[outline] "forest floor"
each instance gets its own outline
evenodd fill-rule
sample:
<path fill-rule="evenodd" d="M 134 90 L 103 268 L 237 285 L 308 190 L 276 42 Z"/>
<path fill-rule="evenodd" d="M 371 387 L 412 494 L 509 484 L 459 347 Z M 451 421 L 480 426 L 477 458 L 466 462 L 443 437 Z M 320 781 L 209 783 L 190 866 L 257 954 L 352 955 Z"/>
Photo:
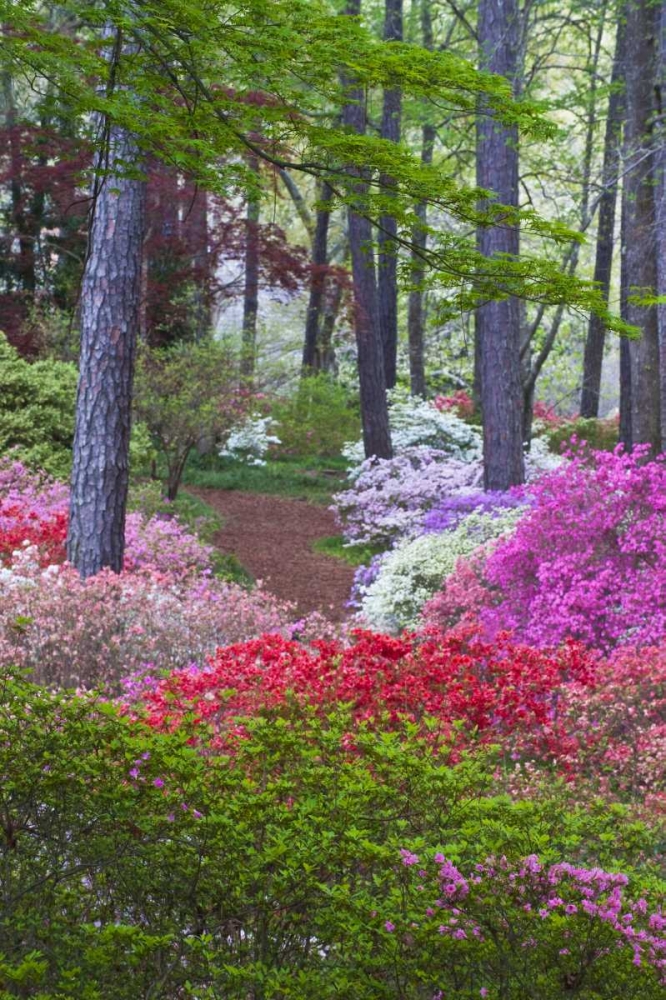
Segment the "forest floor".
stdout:
<path fill-rule="evenodd" d="M 347 607 L 355 569 L 339 559 L 313 550 L 311 545 L 316 541 L 339 532 L 334 515 L 328 508 L 297 499 L 233 490 L 219 490 L 188 486 L 188 491 L 199 497 L 221 516 L 224 526 L 213 538 L 213 542 L 222 552 L 234 554 L 253 577 L 279 598 L 295 603 L 300 614 L 319 611 L 332 621 L 341 621 L 349 614 Z"/>

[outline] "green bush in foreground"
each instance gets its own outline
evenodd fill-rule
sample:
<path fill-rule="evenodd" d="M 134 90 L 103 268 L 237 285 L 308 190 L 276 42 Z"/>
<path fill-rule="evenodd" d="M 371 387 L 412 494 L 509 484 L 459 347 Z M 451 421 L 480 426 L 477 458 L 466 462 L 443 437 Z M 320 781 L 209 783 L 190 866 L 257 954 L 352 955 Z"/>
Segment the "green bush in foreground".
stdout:
<path fill-rule="evenodd" d="M 544 933 L 585 958 L 572 994 L 560 966 L 537 970 L 542 951 L 516 946 L 517 965 L 507 962 L 507 932 L 481 942 L 409 932 L 410 922 L 424 908 L 423 895 L 400 850 L 431 857 L 439 850 L 456 865 L 469 867 L 493 854 L 514 861 L 536 853 L 547 863 L 563 859 L 628 871 L 635 892 L 660 891 L 646 859 L 654 854 L 653 835 L 618 808 L 568 806 L 561 790 L 519 804 L 493 792 L 493 760 L 488 754 L 451 763 L 448 751 L 416 737 L 410 730 L 380 736 L 362 728 L 349 737 L 350 722 L 343 711 L 322 721 L 293 709 L 249 720 L 232 757 L 201 754 L 187 743 L 187 733 L 163 734 L 122 718 L 108 704 L 47 692 L 9 675 L 0 684 L 0 877 L 3 905 L 0 917 L 0 997 L 42 1000 L 258 1000 L 339 998 L 365 1000 L 429 1000 L 436 996 L 507 998 L 656 998 L 664 995 L 652 968 L 634 966 L 625 949 L 608 949 L 608 933 L 580 922 L 569 929 L 557 921 L 539 923 Z M 510 900 L 488 898 L 489 915 L 500 929 L 518 913 Z M 631 872 L 629 860 L 641 858 L 641 871 Z"/>

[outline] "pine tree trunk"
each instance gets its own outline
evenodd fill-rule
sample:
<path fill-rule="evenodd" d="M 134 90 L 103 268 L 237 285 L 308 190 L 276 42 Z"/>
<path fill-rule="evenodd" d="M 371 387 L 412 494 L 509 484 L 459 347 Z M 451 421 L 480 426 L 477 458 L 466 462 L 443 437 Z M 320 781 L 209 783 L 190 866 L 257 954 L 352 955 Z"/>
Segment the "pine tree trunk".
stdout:
<path fill-rule="evenodd" d="M 380 220 L 378 270 L 378 297 L 379 321 L 383 345 L 386 388 L 395 387 L 397 370 L 398 314 L 397 263 L 396 249 L 397 223 L 393 215 L 383 215 Z M 385 88 L 383 98 L 383 108 L 380 134 L 383 139 L 396 143 L 400 142 L 402 94 L 399 88 Z M 403 36 L 403 19 L 402 0 L 385 0 L 384 38 L 388 41 L 401 41 Z M 394 183 L 391 177 L 383 175 L 380 183 L 387 193 Z"/>
<path fill-rule="evenodd" d="M 81 287 L 81 343 L 67 557 L 84 579 L 107 567 L 119 573 L 123 566 L 125 519 L 128 484 L 132 388 L 136 341 L 140 317 L 141 266 L 145 219 L 146 181 L 123 177 L 119 171 L 128 165 L 141 163 L 137 144 L 127 132 L 111 125 L 108 131 L 108 147 L 98 165 L 106 171 L 97 194 L 89 239 L 88 254 Z"/>
<path fill-rule="evenodd" d="M 657 86 L 655 92 L 658 99 L 657 111 L 659 116 L 657 139 L 655 200 L 656 204 L 657 264 L 657 292 L 660 297 L 666 296 L 666 55 L 666 2 L 662 0 L 659 13 L 657 72 Z M 657 315 L 660 363 L 661 450 L 666 452 L 666 302 L 657 306 Z"/>
<path fill-rule="evenodd" d="M 514 296 L 502 300 L 484 302 L 476 309 L 476 333 L 478 340 L 480 388 L 484 433 L 484 482 L 486 490 L 503 490 L 524 481 L 524 466 L 522 431 L 523 400 L 521 383 L 519 302 Z M 491 192 L 493 201 L 512 207 L 518 207 L 518 129 L 500 124 L 487 112 L 479 115 L 477 123 L 477 185 Z M 514 81 L 518 62 L 519 26 L 517 0 L 480 0 L 478 22 L 481 67 Z M 516 256 L 519 251 L 519 231 L 515 225 L 479 226 L 478 243 L 480 252 L 488 258 L 502 253 Z"/>
<path fill-rule="evenodd" d="M 617 32 L 611 82 L 613 86 L 609 99 L 605 131 L 602 174 L 603 187 L 599 208 L 594 277 L 606 303 L 608 304 L 612 269 L 619 160 L 622 124 L 624 116 L 624 94 L 620 88 L 624 75 L 624 24 L 620 21 Z M 580 410 L 581 416 L 587 418 L 598 416 L 606 329 L 602 318 L 592 312 L 589 321 L 584 354 L 582 388 Z"/>
<path fill-rule="evenodd" d="M 318 369 L 318 361 L 321 355 L 320 346 L 322 315 L 325 302 L 326 286 L 326 269 L 328 262 L 328 235 L 330 220 L 330 210 L 325 204 L 330 200 L 332 193 L 329 183 L 323 182 L 317 198 L 322 204 L 317 211 L 312 247 L 312 266 L 309 297 L 307 310 L 302 361 L 302 373 L 306 375 Z"/>
<path fill-rule="evenodd" d="M 632 420 L 631 361 L 629 342 L 626 337 L 620 337 L 619 395 L 619 440 L 628 452 L 633 447 L 632 433 Z M 621 205 L 620 262 L 620 310 L 622 319 L 627 321 L 627 305 L 628 295 L 626 253 L 626 216 L 623 197 Z"/>
<path fill-rule="evenodd" d="M 655 40 L 657 25 L 656 8 L 648 3 L 629 0 L 626 10 L 626 119 L 624 148 L 625 170 L 623 200 L 625 244 L 623 248 L 629 294 L 626 310 L 628 321 L 642 329 L 642 336 L 629 344 L 631 363 L 631 417 L 633 445 L 647 443 L 655 453 L 661 450 L 659 348 L 656 307 L 639 305 L 632 297 L 654 293 L 657 283 L 655 224 L 655 174 L 652 133 L 655 111 L 655 77 L 656 63 Z"/>
<path fill-rule="evenodd" d="M 385 386 L 385 368 L 379 318 L 374 260 L 371 248 L 372 233 L 370 221 L 350 207 L 348 215 L 348 225 L 354 293 L 354 322 L 357 348 L 361 412 L 365 457 L 391 458 L 392 451 Z M 359 134 L 364 134 L 366 127 L 366 105 L 364 90 L 351 79 L 343 79 L 349 101 L 343 108 L 342 125 Z M 361 202 L 367 190 L 368 178 L 362 169 L 351 166 L 348 170 L 350 177 L 357 179 L 354 188 Z M 348 0 L 345 13 L 354 16 L 360 14 L 360 0 Z"/>
<path fill-rule="evenodd" d="M 427 222 L 427 206 L 425 202 L 417 204 L 415 210 L 419 222 L 413 227 L 412 236 L 413 250 L 411 256 L 411 279 L 414 286 L 409 294 L 408 307 L 408 332 L 410 383 L 411 395 L 426 397 L 425 359 L 425 294 L 422 286 L 425 278 L 425 271 L 422 254 L 427 245 L 427 237 L 425 229 Z M 430 8 L 430 0 L 421 0 L 421 11 L 422 46 L 431 51 L 434 45 L 432 22 Z M 435 138 L 435 127 L 427 122 L 422 129 L 421 162 L 426 165 L 432 163 Z"/>
<path fill-rule="evenodd" d="M 248 379 L 252 378 L 255 371 L 259 283 L 259 244 L 258 227 L 260 216 L 260 199 L 257 191 L 249 191 L 247 202 L 245 258 L 245 275 L 243 309 L 241 358 L 241 374 Z M 259 162 L 257 156 L 250 156 L 249 161 L 250 169 L 257 175 L 259 171 Z"/>

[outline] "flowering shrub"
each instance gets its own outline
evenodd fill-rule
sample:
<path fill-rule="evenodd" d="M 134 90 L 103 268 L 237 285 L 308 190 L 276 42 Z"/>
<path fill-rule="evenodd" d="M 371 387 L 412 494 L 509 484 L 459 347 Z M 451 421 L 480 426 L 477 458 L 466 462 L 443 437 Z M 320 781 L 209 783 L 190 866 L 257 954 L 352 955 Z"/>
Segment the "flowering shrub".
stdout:
<path fill-rule="evenodd" d="M 442 586 L 442 581 L 452 573 L 461 557 L 473 553 L 479 546 L 510 533 L 521 518 L 521 509 L 508 508 L 469 514 L 452 529 L 439 533 L 429 533 L 401 541 L 391 550 L 382 556 L 372 582 L 364 587 L 357 576 L 356 590 L 360 599 L 360 616 L 370 627 L 391 632 L 417 627 L 424 606 Z"/>
<path fill-rule="evenodd" d="M 640 801 L 653 815 L 666 812 L 666 650 L 661 647 L 639 651 L 622 649 L 606 661 L 600 661 L 596 667 L 594 684 L 582 687 L 575 683 L 564 685 L 558 698 L 556 721 L 562 737 L 555 749 L 554 762 L 562 772 L 593 779 L 604 796 Z"/>
<path fill-rule="evenodd" d="M 35 679 L 42 683 L 65 686 L 117 685 L 124 676 L 148 670 L 153 673 L 205 659 L 219 645 L 287 627 L 294 611 L 259 588 L 249 592 L 236 585 L 192 574 L 177 581 L 173 576 L 150 569 L 116 574 L 106 570 L 85 581 L 68 565 L 41 568 L 34 548 L 22 550 L 10 569 L 0 570 L 0 663 L 12 663 L 31 670 Z"/>
<path fill-rule="evenodd" d="M 494 794 L 492 756 L 487 751 L 451 766 L 449 751 L 417 736 L 407 724 L 381 736 L 359 724 L 350 754 L 350 716 L 340 709 L 320 716 L 286 704 L 244 720 L 245 738 L 235 741 L 233 757 L 193 750 L 188 724 L 171 734 L 125 720 L 99 700 L 43 691 L 3 671 L 0 745 L 3 803 L 0 855 L 4 912 L 0 920 L 0 981 L 7 997 L 132 999 L 156 995 L 181 1000 L 209 997 L 313 1000 L 431 998 L 443 989 L 449 996 L 562 1000 L 571 969 L 579 973 L 580 996 L 617 1000 L 618 995 L 654 1000 L 663 996 L 649 951 L 662 928 L 658 907 L 660 886 L 643 859 L 655 855 L 660 837 L 630 820 L 622 809 L 605 810 L 597 803 L 569 807 L 551 782 L 541 797 L 518 803 Z M 583 899 L 610 910 L 621 926 L 636 926 L 636 937 L 616 931 L 612 920 L 583 912 Z M 468 919 L 480 925 L 485 938 L 437 933 L 440 923 L 464 930 Z M 446 860 L 418 862 L 429 844 L 446 846 Z M 554 901 L 562 898 L 543 919 L 525 903 Z M 608 872 L 634 866 L 629 887 Z M 533 872 L 536 852 L 548 855 L 542 872 Z M 643 948 L 640 966 L 633 964 L 633 941 Z M 429 905 L 445 912 L 439 920 L 425 913 Z M 488 855 L 500 858 L 491 875 Z M 508 947 L 515 926 L 518 946 Z"/>
<path fill-rule="evenodd" d="M 474 401 L 467 391 L 460 389 L 447 396 L 439 395 L 434 398 L 433 403 L 441 412 L 451 412 L 461 419 L 468 421 L 474 417 L 475 413 Z"/>
<path fill-rule="evenodd" d="M 427 513 L 424 519 L 423 526 L 426 532 L 438 532 L 447 531 L 457 527 L 471 512 L 486 513 L 497 517 L 503 510 L 521 507 L 526 502 L 522 492 L 484 491 L 478 490 L 446 496 L 441 502 Z"/>
<path fill-rule="evenodd" d="M 270 431 L 277 426 L 277 421 L 271 417 L 253 413 L 236 429 L 230 433 L 223 448 L 219 453 L 221 457 L 229 457 L 244 462 L 249 465 L 261 466 L 266 464 L 265 458 L 272 444 L 281 444 L 281 439 Z"/>
<path fill-rule="evenodd" d="M 450 412 L 443 412 L 432 402 L 407 394 L 403 389 L 389 390 L 389 417 L 394 455 L 400 455 L 408 449 L 424 446 L 434 449 L 462 462 L 468 462 L 480 458 L 482 450 L 481 432 Z M 342 452 L 352 467 L 361 465 L 365 459 L 362 442 L 345 445 Z"/>
<path fill-rule="evenodd" d="M 449 458 L 445 453 L 427 447 L 411 448 L 389 460 L 369 459 L 363 462 L 351 488 L 334 496 L 334 509 L 344 528 L 347 542 L 358 544 L 387 544 L 405 535 L 419 530 L 428 511 L 446 496 L 468 490 L 478 483 L 483 471 L 476 465 Z"/>
<path fill-rule="evenodd" d="M 582 648 L 571 645 L 551 654 L 515 645 L 506 638 L 487 644 L 473 632 L 392 637 L 358 630 L 351 645 L 316 641 L 311 649 L 276 634 L 218 650 L 205 669 L 195 667 L 175 671 L 140 696 L 150 725 L 170 729 L 193 717 L 197 725 L 212 725 L 223 743 L 236 718 L 290 703 L 314 705 L 325 714 L 341 702 L 349 706 L 353 721 L 372 720 L 384 729 L 402 725 L 404 717 L 419 723 L 427 715 L 438 721 L 440 732 L 465 744 L 473 740 L 493 743 L 518 731 L 528 747 L 542 746 L 542 730 L 549 725 L 558 692 L 564 682 L 574 680 L 584 688 L 593 682 L 595 662 Z"/>
<path fill-rule="evenodd" d="M 639 994 L 655 995 L 666 986 L 666 917 L 660 892 L 651 897 L 632 893 L 628 875 L 564 862 L 542 863 L 534 853 L 520 861 L 491 857 L 467 869 L 466 875 L 441 852 L 430 863 L 408 849 L 401 850 L 402 862 L 410 874 L 412 893 L 406 892 L 397 914 L 385 906 L 378 922 L 388 915 L 383 928 L 415 954 L 429 953 L 441 977 L 436 997 L 458 996 L 496 998 L 559 998 L 571 992 L 588 997 L 618 996 L 621 986 Z M 454 988 L 457 983 L 466 983 L 464 995 Z M 419 906 L 405 905 L 404 900 L 419 899 Z M 538 982 L 538 994 L 531 988 Z"/>
<path fill-rule="evenodd" d="M 69 492 L 67 486 L 29 471 L 20 462 L 0 461 L 0 562 L 10 565 L 15 551 L 27 546 L 37 550 L 39 562 L 44 566 L 65 561 Z M 125 571 L 148 570 L 181 581 L 196 575 L 210 576 L 213 569 L 214 549 L 203 543 L 177 519 L 159 514 L 147 518 L 135 510 L 126 517 Z"/>
<path fill-rule="evenodd" d="M 474 493 L 478 496 L 483 479 L 483 468 L 480 460 L 466 462 L 451 458 L 444 452 L 425 446 L 407 450 L 391 459 L 368 459 L 355 471 L 351 487 L 335 495 L 333 508 L 342 524 L 347 542 L 388 545 L 405 536 L 418 534 L 422 529 L 429 510 L 447 504 L 449 496 L 455 504 L 456 498 Z M 530 483 L 546 472 L 559 468 L 563 460 L 552 454 L 543 440 L 535 440 L 526 459 L 527 479 Z M 494 500 L 487 503 L 494 507 L 498 505 Z M 507 500 L 506 504 L 511 505 L 514 500 Z"/>
<path fill-rule="evenodd" d="M 531 506 L 511 537 L 504 539 L 488 558 L 484 577 L 498 591 L 497 604 L 486 609 L 482 619 L 492 629 L 512 629 L 521 640 L 542 646 L 555 645 L 569 636 L 606 651 L 619 644 L 640 645 L 658 643 L 666 633 L 666 459 L 645 462 L 645 449 L 637 448 L 632 454 L 579 451 L 569 462 L 531 487 Z"/>

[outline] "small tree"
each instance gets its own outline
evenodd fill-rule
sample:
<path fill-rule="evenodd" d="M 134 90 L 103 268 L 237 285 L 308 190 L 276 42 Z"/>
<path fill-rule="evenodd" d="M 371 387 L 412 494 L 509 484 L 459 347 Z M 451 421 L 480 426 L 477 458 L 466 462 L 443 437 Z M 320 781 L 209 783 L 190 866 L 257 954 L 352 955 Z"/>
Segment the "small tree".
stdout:
<path fill-rule="evenodd" d="M 242 420 L 247 411 L 251 393 L 238 388 L 238 371 L 229 352 L 214 342 L 199 343 L 180 343 L 168 349 L 156 351 L 144 350 L 140 356 L 136 374 L 134 407 L 136 417 L 145 424 L 166 466 L 165 496 L 171 500 L 176 498 L 187 459 L 192 449 L 201 438 L 218 438 L 227 433 Z"/>

